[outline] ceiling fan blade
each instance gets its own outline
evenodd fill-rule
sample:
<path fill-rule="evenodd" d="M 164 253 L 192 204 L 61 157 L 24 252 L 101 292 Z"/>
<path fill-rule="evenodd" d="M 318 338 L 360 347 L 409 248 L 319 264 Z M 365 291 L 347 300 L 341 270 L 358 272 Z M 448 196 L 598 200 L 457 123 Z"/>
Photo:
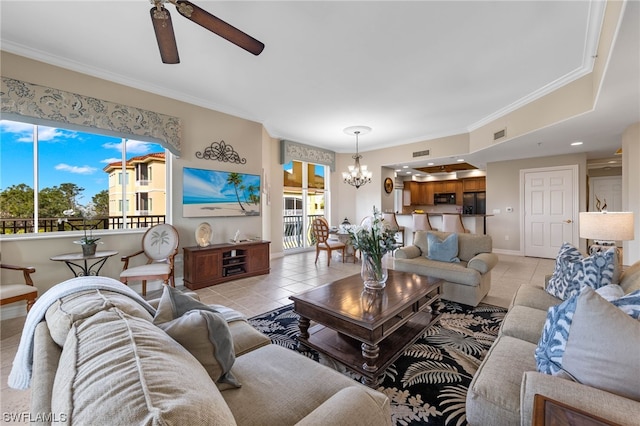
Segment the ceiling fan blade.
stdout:
<path fill-rule="evenodd" d="M 150 13 L 160 53 L 163 63 L 172 64 L 180 63 L 175 36 L 170 15 L 167 9 L 161 6 L 151 8 Z"/>
<path fill-rule="evenodd" d="M 213 15 L 188 1 L 183 0 L 179 0 L 175 2 L 178 12 L 185 17 L 236 45 L 255 55 L 259 55 L 265 47 L 263 43 Z"/>

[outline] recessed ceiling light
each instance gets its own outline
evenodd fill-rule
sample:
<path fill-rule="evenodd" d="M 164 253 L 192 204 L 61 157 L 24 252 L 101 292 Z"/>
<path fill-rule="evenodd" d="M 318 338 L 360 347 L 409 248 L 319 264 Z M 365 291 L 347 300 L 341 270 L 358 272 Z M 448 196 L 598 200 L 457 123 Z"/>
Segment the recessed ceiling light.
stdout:
<path fill-rule="evenodd" d="M 396 169 L 395 172 L 399 172 L 402 170 L 400 169 Z"/>
<path fill-rule="evenodd" d="M 406 174 L 409 175 L 412 173 L 411 171 L 407 171 Z"/>
<path fill-rule="evenodd" d="M 433 162 L 430 162 L 426 165 L 431 166 L 435 165 L 434 164 Z"/>
<path fill-rule="evenodd" d="M 401 167 L 405 169 L 409 167 L 406 165 Z"/>
<path fill-rule="evenodd" d="M 457 162 L 463 162 L 466 160 L 462 159 L 458 159 Z"/>
<path fill-rule="evenodd" d="M 578 146 L 583 144 L 583 142 L 579 141 L 577 141 L 572 143 L 571 142 L 571 146 Z"/>

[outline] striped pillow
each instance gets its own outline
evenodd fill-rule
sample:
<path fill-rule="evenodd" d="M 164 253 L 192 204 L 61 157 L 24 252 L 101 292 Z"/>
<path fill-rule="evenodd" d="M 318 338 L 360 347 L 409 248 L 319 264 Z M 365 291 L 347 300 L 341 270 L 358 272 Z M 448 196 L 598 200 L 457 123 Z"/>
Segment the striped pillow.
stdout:
<path fill-rule="evenodd" d="M 588 257 L 584 257 L 574 246 L 569 243 L 564 243 L 560 249 L 557 257 L 554 272 L 548 283 L 546 290 L 548 293 L 562 300 L 566 300 L 571 297 L 579 293 L 580 289 L 586 285 L 594 289 L 597 289 L 605 285 L 611 284 L 613 280 L 616 259 L 615 252 L 615 246 L 603 252 L 595 253 Z"/>
<path fill-rule="evenodd" d="M 605 300 L 589 287 L 585 285 L 579 294 L 556 306 L 550 308 L 541 338 L 535 352 L 538 371 L 571 379 L 577 382 L 640 401 L 640 390 L 637 379 L 640 375 L 640 365 L 637 358 L 637 351 L 630 349 L 640 347 L 640 321 L 634 319 L 610 302 Z M 639 294 L 630 297 L 626 296 L 618 300 L 627 299 L 620 303 L 626 305 L 638 303 Z"/>

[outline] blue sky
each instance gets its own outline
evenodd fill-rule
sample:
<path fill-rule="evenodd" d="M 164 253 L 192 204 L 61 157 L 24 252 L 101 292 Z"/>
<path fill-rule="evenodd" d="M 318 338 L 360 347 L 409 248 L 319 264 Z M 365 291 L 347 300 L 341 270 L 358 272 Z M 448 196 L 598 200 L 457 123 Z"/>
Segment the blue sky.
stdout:
<path fill-rule="evenodd" d="M 108 188 L 108 175 L 102 169 L 109 163 L 121 160 L 122 141 L 120 138 L 39 126 L 39 159 L 40 189 L 59 185 L 63 183 L 75 183 L 84 188 L 84 198 L 76 200 L 82 204 L 89 202 L 94 194 Z M 34 188 L 33 171 L 33 125 L 3 120 L 0 124 L 0 190 L 22 183 Z M 159 144 L 127 140 L 127 159 L 154 152 L 165 152 Z"/>

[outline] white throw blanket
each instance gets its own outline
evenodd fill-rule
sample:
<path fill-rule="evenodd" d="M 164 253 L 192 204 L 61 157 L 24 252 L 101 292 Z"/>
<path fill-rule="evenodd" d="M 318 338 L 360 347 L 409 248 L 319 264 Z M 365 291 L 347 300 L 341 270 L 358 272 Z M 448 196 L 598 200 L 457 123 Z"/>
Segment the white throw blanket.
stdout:
<path fill-rule="evenodd" d="M 34 336 L 36 327 L 43 319 L 49 307 L 59 299 L 77 292 L 89 290 L 107 290 L 125 295 L 136 301 L 146 309 L 151 315 L 155 315 L 156 310 L 137 293 L 127 286 L 113 278 L 96 276 L 85 276 L 71 279 L 56 285 L 40 296 L 32 307 L 27 316 L 19 345 L 8 380 L 9 386 L 14 389 L 27 389 L 30 385 L 33 361 L 33 352 Z"/>

